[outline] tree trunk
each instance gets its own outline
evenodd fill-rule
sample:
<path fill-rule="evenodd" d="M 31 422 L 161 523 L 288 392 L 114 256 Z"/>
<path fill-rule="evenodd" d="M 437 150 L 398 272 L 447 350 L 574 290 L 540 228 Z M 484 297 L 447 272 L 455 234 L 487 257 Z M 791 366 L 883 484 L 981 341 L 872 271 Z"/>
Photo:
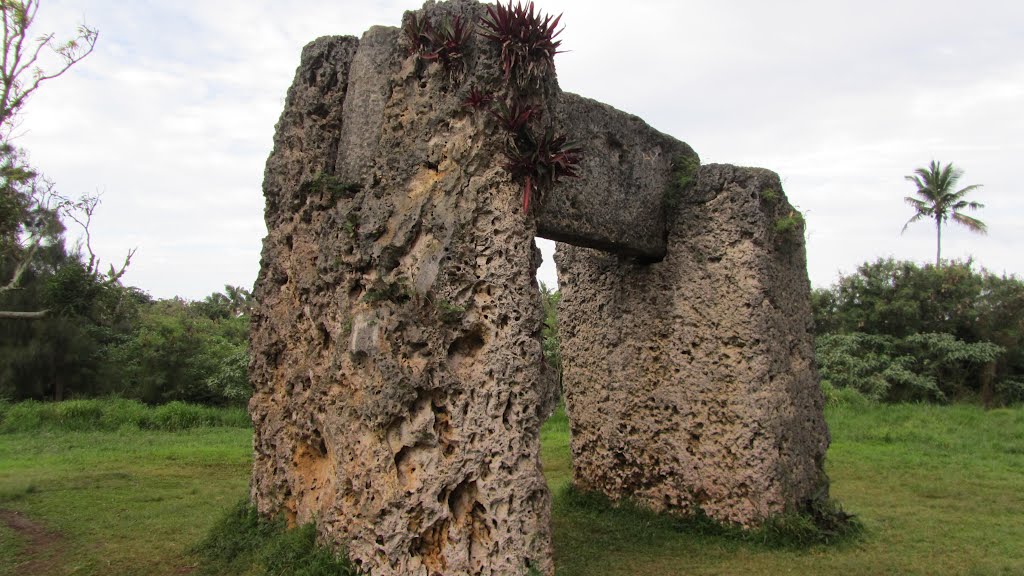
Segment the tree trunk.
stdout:
<path fill-rule="evenodd" d="M 996 362 L 988 362 L 982 369 L 980 376 L 980 392 L 983 405 L 986 410 L 993 408 L 994 393 L 993 384 L 995 378 Z"/>
<path fill-rule="evenodd" d="M 63 401 L 65 392 L 64 387 L 64 378 L 62 374 L 58 370 L 55 374 L 55 377 L 54 401 L 59 402 Z"/>
<path fill-rule="evenodd" d="M 935 264 L 937 268 L 941 266 L 941 219 L 936 216 L 937 237 L 936 260 L 936 264 Z"/>

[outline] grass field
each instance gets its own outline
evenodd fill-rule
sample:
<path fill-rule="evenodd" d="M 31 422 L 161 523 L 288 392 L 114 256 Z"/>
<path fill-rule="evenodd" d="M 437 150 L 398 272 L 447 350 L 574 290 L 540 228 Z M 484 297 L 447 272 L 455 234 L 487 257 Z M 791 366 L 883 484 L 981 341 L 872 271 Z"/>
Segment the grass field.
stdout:
<path fill-rule="evenodd" d="M 828 418 L 834 439 L 827 459 L 833 495 L 862 520 L 867 533 L 858 541 L 837 546 L 782 549 L 680 527 L 677 522 L 628 509 L 607 510 L 564 491 L 571 477 L 567 423 L 562 413 L 550 419 L 542 433 L 544 469 L 555 494 L 553 515 L 556 556 L 559 576 L 723 574 L 1024 575 L 1024 408 L 986 411 L 970 406 L 874 406 L 829 409 Z M 81 426 L 66 417 L 63 424 L 38 422 L 14 426 L 0 419 L 0 573 L 0 575 L 190 574 L 198 561 L 189 552 L 217 520 L 245 496 L 249 470 L 251 430 L 235 425 L 212 427 L 188 419 L 189 426 L 151 424 L 157 420 L 140 417 L 142 422 Z M 0 408 L 0 418 L 8 418 L 13 407 Z M 223 419 L 219 424 L 237 423 L 236 415 Z"/>

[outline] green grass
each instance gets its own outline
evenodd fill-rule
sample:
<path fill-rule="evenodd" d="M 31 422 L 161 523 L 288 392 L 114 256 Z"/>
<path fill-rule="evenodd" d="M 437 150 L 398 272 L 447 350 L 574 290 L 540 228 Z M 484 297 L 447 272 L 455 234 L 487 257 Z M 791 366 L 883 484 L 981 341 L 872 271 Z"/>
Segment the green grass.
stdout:
<path fill-rule="evenodd" d="M 832 407 L 827 414 L 833 437 L 827 468 L 833 482 L 831 493 L 863 522 L 866 532 L 860 540 L 838 546 L 780 549 L 705 530 L 681 527 L 664 518 L 650 518 L 631 509 L 616 510 L 580 505 L 562 496 L 555 500 L 554 518 L 556 558 L 560 576 L 586 575 L 777 574 L 909 574 L 1024 574 L 1024 486 L 1024 409 L 984 410 L 971 406 L 882 406 Z"/>
<path fill-rule="evenodd" d="M 196 429 L 180 432 L 148 431 L 133 429 L 115 432 L 66 432 L 46 431 L 0 434 L 0 509 L 18 510 L 49 529 L 64 535 L 58 544 L 62 564 L 53 575 L 163 575 L 180 574 L 196 562 L 187 552 L 208 532 L 215 520 L 245 494 L 251 462 L 251 429 L 222 427 Z M 0 575 L 23 576 L 15 568 L 18 554 L 0 554 Z"/>
<path fill-rule="evenodd" d="M 559 576 L 592 575 L 672 576 L 685 574 L 990 575 L 1024 574 L 1024 412 L 1022 408 L 985 411 L 973 406 L 840 405 L 831 407 L 827 414 L 833 437 L 827 464 L 834 496 L 866 526 L 863 537 L 839 545 L 783 547 L 731 532 L 711 523 L 681 521 L 625 506 L 617 508 L 569 490 L 568 421 L 558 413 L 542 429 L 543 462 L 553 493 L 554 542 Z M 0 509 L 16 510 L 63 536 L 55 574 L 181 574 L 195 569 L 199 561 L 192 550 L 226 518 L 241 514 L 235 505 L 245 496 L 251 457 L 251 431 L 245 428 L 201 428 L 172 432 L 123 427 L 114 432 L 44 429 L 0 434 Z M 222 573 L 272 573 L 273 558 L 309 557 L 311 535 L 298 531 L 269 557 L 252 556 Z M 0 575 L 15 574 L 26 543 L 0 526 Z"/>
<path fill-rule="evenodd" d="M 0 522 L 0 570 L 3 570 L 2 574 L 10 573 L 14 561 L 24 545 L 26 544 L 23 538 L 16 532 Z"/>

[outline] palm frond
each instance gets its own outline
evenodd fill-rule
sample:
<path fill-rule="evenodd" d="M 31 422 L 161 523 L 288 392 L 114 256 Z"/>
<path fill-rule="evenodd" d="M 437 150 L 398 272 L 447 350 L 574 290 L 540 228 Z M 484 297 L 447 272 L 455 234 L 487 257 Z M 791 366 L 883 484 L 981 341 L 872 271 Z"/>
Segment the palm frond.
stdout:
<path fill-rule="evenodd" d="M 958 200 L 970 192 L 983 186 L 981 185 L 971 185 L 950 194 L 951 200 Z"/>
<path fill-rule="evenodd" d="M 953 220 L 974 232 L 981 234 L 987 234 L 987 225 L 980 220 L 955 211 L 951 216 Z"/>
<path fill-rule="evenodd" d="M 906 229 L 913 223 L 921 220 L 931 216 L 922 212 L 919 212 L 916 214 L 906 222 L 901 230 L 901 234 L 905 233 Z"/>
<path fill-rule="evenodd" d="M 967 209 L 974 210 L 979 209 L 984 207 L 984 205 L 978 202 L 961 200 L 950 206 L 951 210 L 955 212 L 961 211 Z"/>
<path fill-rule="evenodd" d="M 918 213 L 924 213 L 929 215 L 932 210 L 932 207 L 929 203 L 917 198 L 911 197 L 905 197 L 904 199 L 906 203 L 915 209 Z"/>

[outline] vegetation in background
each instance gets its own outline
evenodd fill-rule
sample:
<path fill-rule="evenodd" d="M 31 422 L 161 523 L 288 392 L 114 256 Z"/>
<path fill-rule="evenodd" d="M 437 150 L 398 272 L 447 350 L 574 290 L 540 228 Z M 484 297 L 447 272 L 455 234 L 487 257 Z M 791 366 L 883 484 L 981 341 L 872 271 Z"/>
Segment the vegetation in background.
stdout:
<path fill-rule="evenodd" d="M 26 300 L 17 298 L 7 301 L 11 294 L 25 288 L 29 277 L 52 264 L 71 266 L 69 273 L 78 275 L 97 285 L 116 283 L 130 262 L 132 250 L 119 270 L 111 266 L 108 273 L 101 273 L 100 261 L 92 250 L 90 226 L 92 217 L 99 204 L 99 196 L 86 196 L 73 200 L 58 193 L 53 183 L 29 164 L 27 152 L 15 145 L 13 133 L 27 102 L 43 83 L 59 77 L 92 53 L 98 38 L 98 31 L 83 24 L 71 39 L 59 43 L 52 32 L 33 38 L 31 32 L 39 7 L 39 0 L 5 0 L 0 3 L 0 15 L 3 21 L 3 56 L 0 68 L 0 319 L 26 320 L 45 317 L 51 310 L 44 308 L 25 309 Z M 63 238 L 66 219 L 80 225 L 83 235 L 82 243 L 70 254 L 65 253 Z M 45 264 L 37 261 L 48 251 L 50 256 Z M 44 68 L 45 60 L 55 61 Z"/>
<path fill-rule="evenodd" d="M 14 403 L 0 401 L 0 433 L 112 431 L 156 430 L 171 432 L 197 428 L 222 426 L 242 428 L 251 428 L 251 421 L 246 410 L 240 407 L 228 408 L 219 408 L 176 402 L 172 402 L 158 406 L 148 406 L 132 399 L 108 399 L 74 400 L 59 402 L 47 402 L 29 401 Z"/>
<path fill-rule="evenodd" d="M 886 401 L 931 401 L 980 400 L 987 405 L 1016 403 L 1024 400 L 1024 282 L 1012 276 L 997 276 L 984 270 L 976 271 L 971 262 L 951 262 L 943 266 L 919 266 L 911 262 L 882 259 L 862 265 L 854 274 L 842 277 L 832 288 L 815 290 L 812 297 L 817 335 L 816 352 L 823 379 L 832 387 L 855 389 L 870 399 Z"/>
<path fill-rule="evenodd" d="M 543 350 L 547 363 L 561 375 L 561 362 L 559 344 L 557 308 L 561 295 L 559 290 L 551 290 L 542 281 L 540 285 L 544 315 L 544 323 L 542 328 Z"/>
<path fill-rule="evenodd" d="M 0 322 L 0 397 L 12 400 L 55 400 L 115 395 L 152 404 L 178 401 L 218 405 L 243 405 L 252 393 L 246 371 L 248 362 L 247 341 L 251 296 L 246 290 L 231 286 L 200 301 L 190 302 L 179 299 L 154 301 L 137 289 L 93 282 L 81 267 L 66 264 L 44 277 L 30 276 L 25 288 L 15 293 L 17 298 L 44 303 L 54 311 L 42 319 Z"/>
<path fill-rule="evenodd" d="M 941 267 L 941 239 L 942 225 L 950 219 L 979 234 L 987 234 L 987 225 L 982 221 L 964 214 L 963 210 L 975 210 L 985 207 L 980 202 L 963 200 L 967 194 L 981 186 L 973 185 L 956 190 L 957 181 L 963 176 L 963 171 L 954 167 L 952 163 L 943 166 L 938 162 L 933 160 L 927 168 L 917 168 L 914 175 L 904 177 L 915 184 L 917 197 L 909 196 L 904 199 L 915 211 L 915 215 L 910 218 L 903 228 L 904 233 L 910 224 L 926 218 L 933 219 L 936 226 L 937 241 L 935 267 Z"/>

